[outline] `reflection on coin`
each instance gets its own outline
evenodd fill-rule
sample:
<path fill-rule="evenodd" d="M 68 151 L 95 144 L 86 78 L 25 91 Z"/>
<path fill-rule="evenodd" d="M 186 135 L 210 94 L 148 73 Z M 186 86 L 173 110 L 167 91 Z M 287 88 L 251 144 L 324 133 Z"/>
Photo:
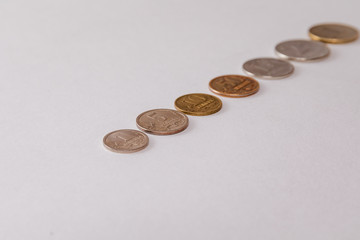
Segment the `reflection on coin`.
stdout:
<path fill-rule="evenodd" d="M 293 73 L 294 72 L 294 68 L 292 64 L 284 60 L 282 60 L 274 58 L 256 58 L 258 59 L 253 59 L 248 61 L 243 64 L 243 68 L 244 72 L 252 76 L 268 79 L 278 79 L 287 77 Z"/>
<path fill-rule="evenodd" d="M 358 31 L 354 28 L 350 26 L 339 24 L 321 24 L 311 27 L 309 30 L 309 35 L 311 39 L 328 43 L 346 43 L 351 42 L 357 39 L 359 35 Z"/>
<path fill-rule="evenodd" d="M 119 153 L 131 153 L 139 151 L 147 147 L 149 140 L 148 136 L 144 133 L 137 130 L 125 129 L 121 129 L 123 130 L 118 130 L 110 133 L 105 136 L 103 140 L 103 143 L 106 148 L 111 151 Z"/>
<path fill-rule="evenodd" d="M 277 54 L 282 58 L 298 61 L 311 61 L 318 60 L 324 58 L 328 56 L 330 52 L 329 48 L 324 43 L 316 41 L 304 40 L 292 40 L 288 41 L 282 42 L 277 45 L 275 49 Z"/>
<path fill-rule="evenodd" d="M 175 108 L 180 111 L 186 114 L 198 116 L 203 116 L 212 114 L 217 112 L 220 111 L 221 107 L 222 107 L 222 103 L 220 99 L 214 96 L 206 94 L 200 93 L 194 93 L 192 94 L 188 94 L 180 97 L 175 100 Z"/>
<path fill-rule="evenodd" d="M 138 128 L 149 133 L 159 135 L 168 135 L 178 133 L 186 129 L 189 123 L 188 118 L 186 115 L 178 111 L 170 109 L 155 109 L 144 112 L 137 117 L 136 121 Z"/>
<path fill-rule="evenodd" d="M 259 83 L 254 79 L 246 76 L 238 75 L 226 75 L 224 76 L 220 76 L 216 78 L 215 78 L 209 82 L 209 89 L 213 92 L 219 95 L 227 97 L 244 97 L 249 96 L 259 91 Z"/>

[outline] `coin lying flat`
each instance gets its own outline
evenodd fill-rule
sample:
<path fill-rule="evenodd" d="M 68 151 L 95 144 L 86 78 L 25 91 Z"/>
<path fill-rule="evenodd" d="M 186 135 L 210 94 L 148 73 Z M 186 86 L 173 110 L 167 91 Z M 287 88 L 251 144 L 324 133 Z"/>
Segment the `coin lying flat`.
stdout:
<path fill-rule="evenodd" d="M 337 24 L 319 24 L 321 25 L 316 25 L 310 28 L 309 31 L 309 35 L 311 39 L 328 43 L 346 43 L 351 42 L 357 39 L 359 35 L 358 31 L 353 27 L 347 25 Z"/>
<path fill-rule="evenodd" d="M 191 94 L 183 95 L 175 100 L 175 107 L 177 110 L 189 115 L 202 116 L 209 115 L 218 112 L 222 107 L 222 101 L 218 98 L 214 96 L 208 94 L 198 93 L 195 93 Z"/>
<path fill-rule="evenodd" d="M 139 151 L 147 147 L 149 142 L 149 140 L 148 136 L 144 133 L 137 130 L 125 129 L 121 129 L 123 130 L 119 130 L 112 132 L 111 132 L 104 137 L 103 142 L 104 145 L 108 150 L 119 153 L 131 153 Z"/>
<path fill-rule="evenodd" d="M 330 54 L 330 50 L 324 43 L 316 41 L 306 40 L 289 40 L 291 41 L 280 42 L 275 48 L 277 54 L 282 58 L 298 61 L 313 61 L 321 59 L 326 57 Z"/>
<path fill-rule="evenodd" d="M 277 79 L 284 78 L 289 76 L 294 72 L 294 68 L 292 64 L 287 61 L 274 58 L 258 58 L 247 61 L 243 64 L 243 68 L 244 72 L 251 76 L 260 77 L 260 78 L 269 79 Z"/>
<path fill-rule="evenodd" d="M 259 83 L 254 79 L 250 77 L 239 75 L 223 75 L 225 76 L 220 76 L 211 80 L 209 83 L 209 89 L 213 92 L 219 95 L 227 97 L 246 97 L 258 92 L 259 88 Z"/>
<path fill-rule="evenodd" d="M 136 121 L 138 128 L 144 131 L 152 134 L 161 135 L 166 135 L 175 134 L 185 130 L 188 126 L 189 121 L 187 116 L 181 112 L 175 110 L 169 109 L 155 109 L 144 112 L 137 117 Z"/>

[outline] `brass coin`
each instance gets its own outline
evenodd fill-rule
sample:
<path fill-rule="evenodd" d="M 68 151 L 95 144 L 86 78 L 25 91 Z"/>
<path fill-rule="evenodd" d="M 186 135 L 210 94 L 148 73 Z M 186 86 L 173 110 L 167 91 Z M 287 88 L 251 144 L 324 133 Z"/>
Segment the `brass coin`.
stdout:
<path fill-rule="evenodd" d="M 313 61 L 322 59 L 326 57 L 330 54 L 330 50 L 325 43 L 317 41 L 307 40 L 291 40 L 285 41 L 280 43 L 276 45 L 275 50 L 277 55 L 282 58 L 290 60 L 301 61 L 301 62 L 308 61 Z"/>
<path fill-rule="evenodd" d="M 248 61 L 243 64 L 243 69 L 245 73 L 251 76 L 259 77 L 265 79 L 279 79 L 287 77 L 291 75 L 294 71 L 294 66 L 290 63 L 287 61 L 274 58 L 257 58 Z"/>
<path fill-rule="evenodd" d="M 250 77 L 239 75 L 227 75 L 223 76 L 220 76 L 216 78 L 215 78 L 209 82 L 209 89 L 213 92 L 219 95 L 227 97 L 246 97 L 256 93 L 259 89 L 259 83 L 254 79 Z"/>
<path fill-rule="evenodd" d="M 214 96 L 208 94 L 198 93 L 195 93 L 191 94 L 183 95 L 175 100 L 175 108 L 180 111 L 186 114 L 198 116 L 203 116 L 212 114 L 217 112 L 221 110 L 222 105 L 222 101 L 218 98 Z"/>
<path fill-rule="evenodd" d="M 347 25 L 337 24 L 319 24 L 321 25 L 316 25 L 310 28 L 309 31 L 309 35 L 311 39 L 328 43 L 346 43 L 354 41 L 358 38 L 359 34 L 357 30 L 353 27 Z"/>
<path fill-rule="evenodd" d="M 152 134 L 161 135 L 166 135 L 175 134 L 185 130 L 188 126 L 189 121 L 187 116 L 181 112 L 175 110 L 169 109 L 153 109 L 155 110 L 150 110 L 140 114 L 137 118 L 136 121 L 138 128 L 144 131 Z"/>
<path fill-rule="evenodd" d="M 149 142 L 149 140 L 148 136 L 144 133 L 137 130 L 126 129 L 122 129 L 122 130 L 113 131 L 106 135 L 103 139 L 103 143 L 105 147 L 106 148 L 111 151 L 119 153 L 131 153 L 139 151 L 147 147 Z"/>

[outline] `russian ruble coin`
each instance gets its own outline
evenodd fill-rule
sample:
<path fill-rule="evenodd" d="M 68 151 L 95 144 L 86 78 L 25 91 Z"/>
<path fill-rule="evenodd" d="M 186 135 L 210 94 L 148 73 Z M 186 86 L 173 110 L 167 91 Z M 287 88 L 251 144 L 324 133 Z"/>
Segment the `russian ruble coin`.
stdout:
<path fill-rule="evenodd" d="M 318 41 L 304 40 L 292 40 L 288 41 L 285 41 L 278 44 L 275 48 L 275 50 L 278 56 L 285 59 L 299 61 L 312 61 L 319 60 L 326 57 L 330 54 L 330 49 L 323 43 Z"/>
<path fill-rule="evenodd" d="M 279 59 L 273 58 L 257 58 L 248 61 L 243 64 L 243 69 L 245 73 L 251 76 L 267 79 L 279 79 L 287 77 L 291 75 L 294 71 L 294 66 L 290 63 L 287 61 Z"/>
<path fill-rule="evenodd" d="M 123 130 L 119 130 L 108 133 L 103 139 L 103 143 L 106 149 L 107 149 L 114 152 L 121 153 L 131 153 L 136 152 L 142 150 L 148 146 L 149 140 L 148 136 L 144 133 L 140 131 L 136 130 L 128 129 L 121 129 Z"/>
<path fill-rule="evenodd" d="M 178 133 L 184 130 L 188 127 L 189 121 L 187 116 L 183 113 L 175 110 L 169 109 L 153 109 L 140 114 L 137 118 L 136 122 L 139 129 L 151 134 L 160 135 L 169 135 Z"/>
<path fill-rule="evenodd" d="M 191 94 L 183 95 L 175 100 L 175 107 L 177 110 L 189 115 L 199 116 L 203 116 L 213 114 L 219 111 L 222 107 L 222 101 L 218 98 L 212 95 L 200 93 L 193 93 Z"/>
<path fill-rule="evenodd" d="M 358 30 L 355 28 L 351 26 L 340 24 L 328 23 L 330 24 L 321 24 L 313 26 L 309 29 L 309 35 L 311 39 L 324 42 L 327 43 L 346 43 L 354 41 L 358 38 L 359 34 Z"/>
<path fill-rule="evenodd" d="M 246 97 L 256 93 L 259 89 L 259 83 L 254 79 L 250 77 L 239 75 L 223 75 L 225 76 L 220 76 L 213 79 L 209 82 L 209 89 L 213 92 L 219 95 L 227 97 L 236 97 L 234 98 L 242 97 Z"/>

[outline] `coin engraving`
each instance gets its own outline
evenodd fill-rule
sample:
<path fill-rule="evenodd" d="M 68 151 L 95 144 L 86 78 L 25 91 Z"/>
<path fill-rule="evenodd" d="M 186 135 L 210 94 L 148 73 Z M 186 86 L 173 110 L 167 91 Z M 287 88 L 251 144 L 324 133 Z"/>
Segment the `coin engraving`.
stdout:
<path fill-rule="evenodd" d="M 144 112 L 137 117 L 136 121 L 138 128 L 149 133 L 160 135 L 168 135 L 177 133 L 182 131 L 186 129 L 188 125 L 188 117 L 184 114 L 178 111 L 170 109 L 155 109 Z"/>
<path fill-rule="evenodd" d="M 209 89 L 213 92 L 219 95 L 227 97 L 244 97 L 249 96 L 258 92 L 259 88 L 259 83 L 254 79 L 246 76 L 238 75 L 223 75 L 225 76 L 220 76 L 213 79 L 209 82 Z"/>
<path fill-rule="evenodd" d="M 103 140 L 103 143 L 106 148 L 111 151 L 121 153 L 130 153 L 139 151 L 147 147 L 149 140 L 146 134 L 136 130 L 127 129 L 124 129 L 120 130 L 114 131 L 106 135 Z"/>
<path fill-rule="evenodd" d="M 306 40 L 289 40 L 291 41 L 280 42 L 275 48 L 276 53 L 279 57 L 291 60 L 300 61 L 311 61 L 318 60 L 324 58 L 328 56 L 330 52 L 329 48 L 324 43 L 316 41 Z"/>
<path fill-rule="evenodd" d="M 353 27 L 347 25 L 339 24 L 319 24 L 321 25 L 316 25 L 310 28 L 309 31 L 309 35 L 311 39 L 328 43 L 346 43 L 354 41 L 358 38 L 359 34 L 357 30 Z"/>
<path fill-rule="evenodd" d="M 259 77 L 267 79 L 276 79 L 288 77 L 290 75 L 294 72 L 294 68 L 292 64 L 286 61 L 278 59 L 272 58 L 258 58 L 247 61 L 243 64 L 243 68 L 244 72 L 252 76 Z"/>
<path fill-rule="evenodd" d="M 221 109 L 222 105 L 222 103 L 220 99 L 214 96 L 207 94 L 198 93 L 194 93 L 192 94 L 188 94 L 180 97 L 175 100 L 175 107 L 177 110 L 189 115 L 202 116 L 209 115 L 217 112 Z"/>

